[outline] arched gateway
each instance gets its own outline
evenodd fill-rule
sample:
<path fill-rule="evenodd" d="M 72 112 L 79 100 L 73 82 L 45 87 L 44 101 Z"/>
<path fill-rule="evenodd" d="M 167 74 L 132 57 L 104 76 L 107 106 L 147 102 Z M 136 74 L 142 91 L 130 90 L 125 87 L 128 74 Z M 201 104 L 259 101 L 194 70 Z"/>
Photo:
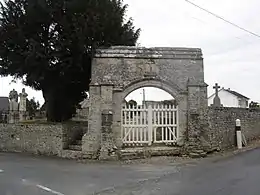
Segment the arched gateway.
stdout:
<path fill-rule="evenodd" d="M 186 138 L 189 127 L 189 121 L 190 113 L 198 113 L 201 108 L 207 107 L 207 86 L 204 82 L 203 60 L 201 50 L 196 48 L 145 48 L 118 46 L 98 50 L 93 60 L 92 69 L 92 79 L 90 89 L 89 131 L 83 138 L 83 151 L 93 152 L 100 149 L 109 151 L 112 147 L 121 148 L 125 145 L 153 145 L 153 143 L 172 144 L 182 144 Z M 143 107 L 131 108 L 124 107 L 122 103 L 125 97 L 132 91 L 142 87 L 156 87 L 165 90 L 175 98 L 177 105 L 143 105 Z M 135 121 L 129 119 L 129 115 L 135 115 Z M 158 131 L 162 132 L 158 136 Z"/>

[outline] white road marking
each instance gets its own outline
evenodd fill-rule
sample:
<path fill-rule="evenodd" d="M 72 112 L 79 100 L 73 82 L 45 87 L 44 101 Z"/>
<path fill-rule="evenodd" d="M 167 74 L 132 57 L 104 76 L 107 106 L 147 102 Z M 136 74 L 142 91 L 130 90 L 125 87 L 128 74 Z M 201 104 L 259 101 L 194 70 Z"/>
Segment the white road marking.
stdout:
<path fill-rule="evenodd" d="M 52 193 L 58 195 L 64 195 L 64 194 L 53 190 L 44 186 L 37 184 L 36 186 L 41 189 Z"/>
<path fill-rule="evenodd" d="M 0 173 L 4 172 L 4 170 L 0 169 Z"/>
<path fill-rule="evenodd" d="M 29 180 L 23 179 L 22 178 L 22 182 L 26 184 L 35 186 L 43 190 L 51 193 L 57 195 L 64 195 L 64 194 L 53 190 L 49 188 L 39 184 L 35 184 L 31 182 L 27 181 Z"/>

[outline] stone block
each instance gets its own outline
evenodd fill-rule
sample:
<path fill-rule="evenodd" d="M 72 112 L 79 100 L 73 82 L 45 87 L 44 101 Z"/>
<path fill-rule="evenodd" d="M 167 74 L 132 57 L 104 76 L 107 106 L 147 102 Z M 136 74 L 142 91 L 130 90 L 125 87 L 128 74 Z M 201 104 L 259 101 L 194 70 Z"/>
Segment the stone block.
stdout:
<path fill-rule="evenodd" d="M 200 154 L 191 152 L 190 154 L 189 152 L 189 157 L 194 158 L 201 158 L 201 155 Z"/>

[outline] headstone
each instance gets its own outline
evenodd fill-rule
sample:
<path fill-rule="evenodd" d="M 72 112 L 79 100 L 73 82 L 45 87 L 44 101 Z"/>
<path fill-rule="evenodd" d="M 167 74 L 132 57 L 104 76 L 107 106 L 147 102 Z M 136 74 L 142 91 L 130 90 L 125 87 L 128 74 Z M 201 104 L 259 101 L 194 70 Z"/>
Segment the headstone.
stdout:
<path fill-rule="evenodd" d="M 25 92 L 25 88 L 23 88 L 22 91 L 23 92 L 19 94 L 20 99 L 19 106 L 19 117 L 20 121 L 24 121 L 26 118 L 26 102 L 28 94 Z"/>
<path fill-rule="evenodd" d="M 22 90 L 22 93 L 19 94 L 20 99 L 19 110 L 20 111 L 26 111 L 26 101 L 28 94 L 26 93 L 24 87 Z"/>
<path fill-rule="evenodd" d="M 9 123 L 15 123 L 17 118 L 18 112 L 18 94 L 16 90 L 14 88 L 11 92 L 10 90 L 9 97 L 10 101 L 9 106 Z"/>
<path fill-rule="evenodd" d="M 222 106 L 221 101 L 218 95 L 218 89 L 221 87 L 216 83 L 214 87 L 212 88 L 215 89 L 215 96 L 213 100 L 213 104 L 210 106 L 215 107 L 223 107 L 223 104 Z"/>

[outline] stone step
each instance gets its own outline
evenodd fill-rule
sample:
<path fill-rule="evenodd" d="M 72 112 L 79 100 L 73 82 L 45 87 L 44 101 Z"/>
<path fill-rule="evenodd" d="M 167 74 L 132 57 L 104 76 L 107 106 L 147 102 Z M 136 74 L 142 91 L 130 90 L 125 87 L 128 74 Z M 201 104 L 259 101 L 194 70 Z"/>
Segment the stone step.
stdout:
<path fill-rule="evenodd" d="M 77 151 L 81 151 L 82 149 L 82 145 L 69 145 L 68 149 L 71 150 Z"/>
<path fill-rule="evenodd" d="M 92 153 L 85 153 L 81 151 L 70 150 L 66 149 L 67 150 L 62 150 L 60 154 L 59 155 L 60 157 L 68 159 L 82 160 L 89 159 L 93 159 L 91 160 L 95 159 Z"/>
<path fill-rule="evenodd" d="M 91 158 L 89 156 L 82 153 L 82 151 L 68 150 L 64 150 L 61 152 L 61 156 L 62 158 L 73 159 L 79 160 L 83 159 L 87 159 Z"/>
<path fill-rule="evenodd" d="M 142 159 L 146 157 L 141 153 L 127 152 L 123 152 L 121 153 L 119 158 L 121 159 L 119 160 L 129 160 Z"/>
<path fill-rule="evenodd" d="M 126 148 L 120 151 L 120 159 L 122 160 L 126 160 L 139 159 L 148 158 L 154 156 L 179 156 L 181 151 L 179 147 L 139 147 L 141 148 L 137 147 L 135 148 Z"/>

